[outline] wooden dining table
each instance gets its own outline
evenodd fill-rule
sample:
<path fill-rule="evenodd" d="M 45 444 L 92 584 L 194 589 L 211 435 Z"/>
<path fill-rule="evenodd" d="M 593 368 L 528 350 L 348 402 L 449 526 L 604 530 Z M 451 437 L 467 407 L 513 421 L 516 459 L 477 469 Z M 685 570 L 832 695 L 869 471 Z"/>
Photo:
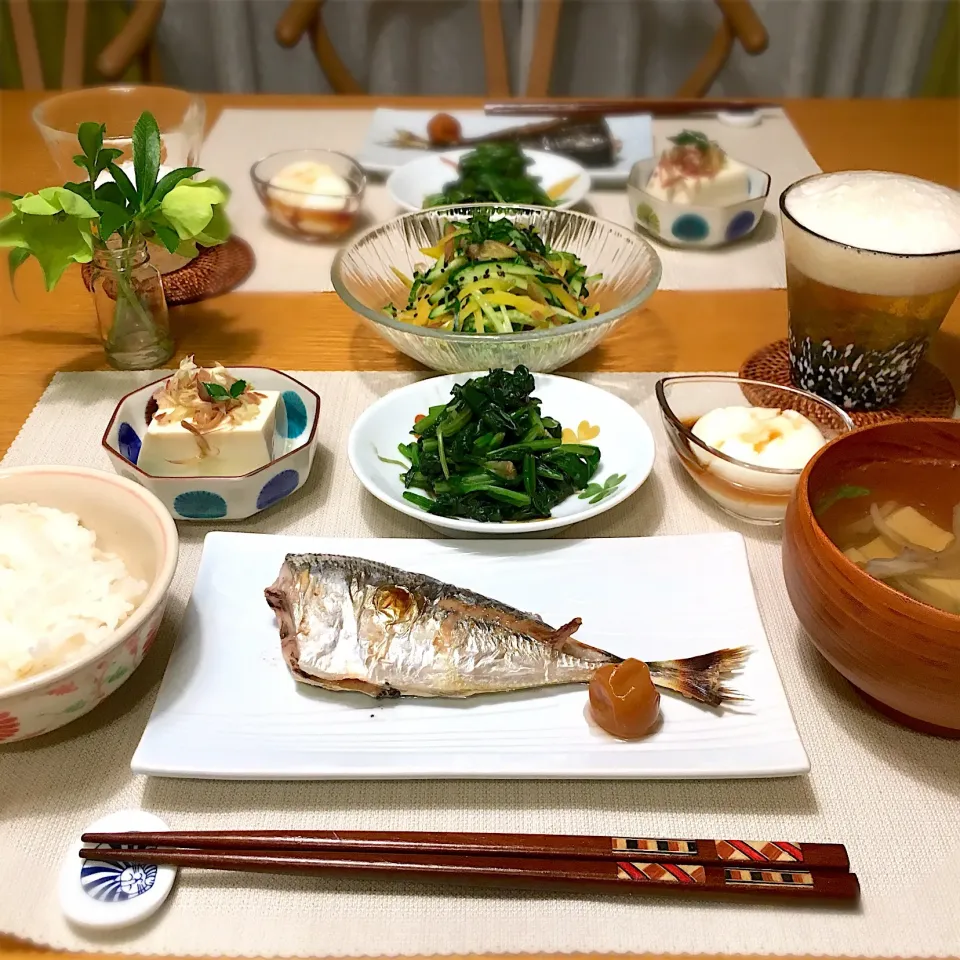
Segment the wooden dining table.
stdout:
<path fill-rule="evenodd" d="M 178 355 L 190 354 L 236 364 L 261 364 L 283 369 L 336 370 L 408 370 L 420 367 L 385 343 L 333 293 L 234 293 L 170 311 Z M 569 370 L 646 371 L 736 370 L 752 351 L 786 334 L 786 296 L 783 290 L 659 291 L 599 347 L 570 366 Z M 939 100 L 786 100 L 782 104 L 822 170 L 875 169 L 905 173 L 960 188 L 960 100 Z M 56 372 L 106 369 L 103 350 L 96 336 L 94 307 L 77 269 L 68 272 L 54 292 L 45 293 L 37 264 L 29 263 L 18 273 L 15 295 L 4 272 L 0 285 L 0 451 L 5 451 Z M 43 94 L 4 90 L 0 95 L 0 190 L 22 193 L 59 182 L 53 162 L 31 120 L 31 111 Z M 376 106 L 478 107 L 476 99 L 206 95 L 209 123 L 225 108 L 371 109 Z M 956 302 L 935 341 L 929 358 L 948 374 L 960 394 L 960 301 Z M 6 960 L 72 956 L 14 941 L 0 932 L 0 954 Z"/>

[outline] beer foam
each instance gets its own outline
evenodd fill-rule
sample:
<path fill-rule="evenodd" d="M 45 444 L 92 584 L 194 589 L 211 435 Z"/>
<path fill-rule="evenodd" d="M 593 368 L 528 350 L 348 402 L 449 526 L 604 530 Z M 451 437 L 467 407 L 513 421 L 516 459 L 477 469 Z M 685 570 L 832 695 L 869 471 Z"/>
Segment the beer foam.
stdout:
<path fill-rule="evenodd" d="M 872 251 L 905 255 L 934 254 L 960 250 L 960 193 L 935 183 L 903 175 L 870 171 L 855 171 L 816 177 L 801 183 L 787 193 L 785 203 L 787 211 L 807 229 L 834 241 Z"/>
<path fill-rule="evenodd" d="M 960 286 L 960 193 L 936 184 L 904 175 L 870 171 L 853 171 L 815 177 L 791 187 L 783 196 L 783 207 L 802 229 L 785 216 L 783 226 L 787 263 L 815 281 L 853 292 L 895 297 L 933 294 Z"/>

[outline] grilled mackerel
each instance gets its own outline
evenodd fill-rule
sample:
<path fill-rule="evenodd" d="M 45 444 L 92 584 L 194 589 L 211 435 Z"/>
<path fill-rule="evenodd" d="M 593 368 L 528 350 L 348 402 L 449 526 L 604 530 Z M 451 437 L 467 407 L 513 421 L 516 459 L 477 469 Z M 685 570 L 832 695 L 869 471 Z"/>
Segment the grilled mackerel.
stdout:
<path fill-rule="evenodd" d="M 266 601 L 277 615 L 283 656 L 296 680 L 336 691 L 354 691 L 380 698 L 408 696 L 465 698 L 476 695 L 588 682 L 600 665 L 621 662 L 620 657 L 578 641 L 574 635 L 582 623 L 578 618 L 558 628 L 546 624 L 540 617 L 430 577 L 359 558 L 320 554 L 289 554 L 274 584 L 265 590 Z M 655 684 L 714 707 L 743 698 L 725 686 L 723 678 L 741 665 L 748 651 L 738 647 L 684 660 L 648 663 Z"/>

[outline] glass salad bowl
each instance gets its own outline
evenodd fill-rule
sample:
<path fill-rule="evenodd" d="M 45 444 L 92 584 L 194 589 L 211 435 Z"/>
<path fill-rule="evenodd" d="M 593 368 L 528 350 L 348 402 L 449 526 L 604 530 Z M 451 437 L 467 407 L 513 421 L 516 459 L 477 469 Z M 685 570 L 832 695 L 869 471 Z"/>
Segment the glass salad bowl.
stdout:
<path fill-rule="evenodd" d="M 333 287 L 344 302 L 369 322 L 380 335 L 400 351 L 435 370 L 451 373 L 524 365 L 534 372 L 548 372 L 571 362 L 593 348 L 651 296 L 661 279 L 661 263 L 653 247 L 630 229 L 577 211 L 514 205 L 465 205 L 441 207 L 410 213 L 366 231 L 337 253 L 332 270 Z M 432 261 L 422 250 L 440 243 L 447 223 L 467 221 L 477 211 L 508 217 L 521 225 L 534 227 L 548 247 L 577 255 L 590 275 L 602 274 L 602 279 L 590 285 L 589 303 L 599 308 L 598 316 L 550 328 L 514 333 L 463 333 L 425 327 L 398 320 L 384 311 L 386 304 L 407 302 L 409 284 L 403 280 Z"/>

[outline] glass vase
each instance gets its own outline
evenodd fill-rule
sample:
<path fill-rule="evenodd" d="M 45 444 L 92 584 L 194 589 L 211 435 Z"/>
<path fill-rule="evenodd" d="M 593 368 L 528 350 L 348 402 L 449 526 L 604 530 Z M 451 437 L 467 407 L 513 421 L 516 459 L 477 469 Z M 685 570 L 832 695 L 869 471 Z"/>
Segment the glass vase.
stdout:
<path fill-rule="evenodd" d="M 108 363 L 115 368 L 125 370 L 140 370 L 158 367 L 170 359 L 175 348 L 170 333 L 168 312 L 160 273 L 150 262 L 146 241 L 139 239 L 129 242 L 113 242 L 106 247 L 95 249 L 91 285 L 97 313 L 99 332 Z"/>

